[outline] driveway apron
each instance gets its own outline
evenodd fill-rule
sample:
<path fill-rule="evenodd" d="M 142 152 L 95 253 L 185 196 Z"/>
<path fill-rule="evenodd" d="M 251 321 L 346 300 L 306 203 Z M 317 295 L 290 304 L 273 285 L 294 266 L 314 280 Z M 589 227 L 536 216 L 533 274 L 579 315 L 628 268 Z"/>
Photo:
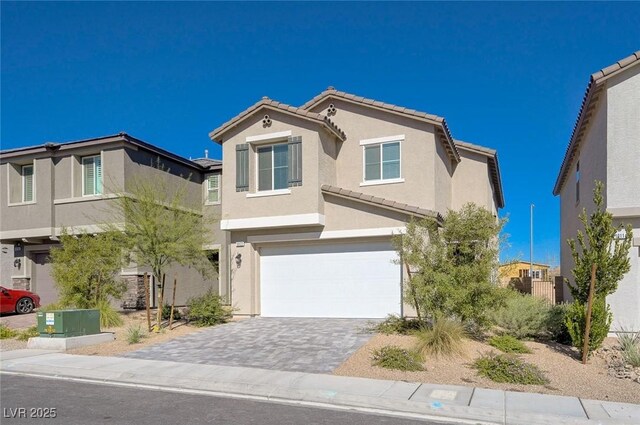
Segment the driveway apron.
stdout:
<path fill-rule="evenodd" d="M 275 370 L 296 371 L 314 373 L 330 373 L 373 336 L 365 330 L 372 322 L 365 319 L 274 318 L 266 318 L 258 317 L 217 326 L 163 343 L 125 354 L 124 357 L 192 363 L 251 367 Z"/>

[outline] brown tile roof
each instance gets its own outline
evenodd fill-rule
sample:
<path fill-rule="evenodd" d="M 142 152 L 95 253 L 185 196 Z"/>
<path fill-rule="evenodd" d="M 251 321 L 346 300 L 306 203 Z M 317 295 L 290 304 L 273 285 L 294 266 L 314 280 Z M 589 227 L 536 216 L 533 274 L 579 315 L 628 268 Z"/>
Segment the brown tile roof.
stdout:
<path fill-rule="evenodd" d="M 282 112 L 320 123 L 341 140 L 345 140 L 347 135 L 339 128 L 326 116 L 282 103 L 271 99 L 265 96 L 259 101 L 241 113 L 209 133 L 209 137 L 214 141 L 219 142 L 222 135 L 230 129 L 255 112 L 262 108 L 269 109 Z"/>
<path fill-rule="evenodd" d="M 591 75 L 572 134 L 553 190 L 553 195 L 558 195 L 564 183 L 573 159 L 586 132 L 589 121 L 595 110 L 602 91 L 604 87 L 603 83 L 613 76 L 633 66 L 640 64 L 640 50 L 622 59 L 613 64 L 602 69 Z"/>
<path fill-rule="evenodd" d="M 437 133 L 442 141 L 444 146 L 448 153 L 454 161 L 459 162 L 460 158 L 449 129 L 445 119 L 436 115 L 430 114 L 399 106 L 370 99 L 340 91 L 331 86 L 300 107 L 306 110 L 310 109 L 327 98 L 331 97 L 343 99 L 351 102 L 394 113 L 404 115 L 422 120 L 435 125 Z"/>
<path fill-rule="evenodd" d="M 400 212 L 412 216 L 420 218 L 430 218 L 435 219 L 440 225 L 443 221 L 443 217 L 438 213 L 434 211 L 398 202 L 361 193 L 326 184 L 321 186 L 321 191 L 324 193 L 356 201 L 378 206 L 387 209 Z"/>
<path fill-rule="evenodd" d="M 488 157 L 488 164 L 495 192 L 496 203 L 498 208 L 504 208 L 505 205 L 504 194 L 501 181 L 501 177 L 498 158 L 497 151 L 493 149 L 470 143 L 457 140 L 453 140 L 458 148 L 478 153 Z"/>

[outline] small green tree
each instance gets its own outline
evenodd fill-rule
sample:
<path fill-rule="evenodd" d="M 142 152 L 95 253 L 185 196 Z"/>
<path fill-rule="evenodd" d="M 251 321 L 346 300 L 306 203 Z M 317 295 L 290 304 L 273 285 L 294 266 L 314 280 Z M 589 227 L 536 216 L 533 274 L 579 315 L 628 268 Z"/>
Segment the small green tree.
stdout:
<path fill-rule="evenodd" d="M 501 291 L 494 284 L 498 263 L 498 251 L 500 243 L 500 233 L 505 221 L 497 219 L 489 211 L 474 204 L 467 204 L 459 211 L 449 211 L 442 224 L 441 228 L 432 220 L 409 221 L 405 235 L 394 237 L 394 242 L 402 261 L 413 271 L 406 285 L 406 294 L 423 317 L 436 320 L 440 317 L 455 317 L 468 324 L 484 328 L 490 321 L 489 312 L 499 306 L 502 301 Z"/>
<path fill-rule="evenodd" d="M 50 254 L 52 262 L 52 274 L 59 292 L 59 299 L 58 304 L 63 307 L 86 308 L 97 308 L 101 310 L 102 326 L 111 326 L 119 324 L 121 320 L 109 304 L 110 299 L 120 299 L 126 289 L 126 285 L 120 280 L 118 275 L 123 264 L 122 245 L 122 234 L 118 232 L 106 232 L 93 235 L 86 234 L 70 235 L 65 228 L 60 238 L 60 245 L 51 249 Z"/>
<path fill-rule="evenodd" d="M 633 237 L 631 225 L 613 226 L 613 215 L 604 208 L 603 193 L 604 186 L 602 182 L 596 180 L 593 199 L 595 207 L 594 211 L 588 216 L 584 208 L 579 218 L 584 227 L 584 233 L 578 229 L 577 240 L 571 239 L 567 241 L 570 248 L 574 262 L 572 273 L 574 278 L 574 284 L 565 278 L 573 298 L 583 304 L 587 304 L 591 275 L 592 264 L 597 264 L 596 274 L 595 293 L 597 297 L 605 297 L 616 291 L 619 282 L 630 269 L 630 261 L 628 255 Z M 622 229 L 626 233 L 623 239 L 616 239 L 616 233 Z"/>
<path fill-rule="evenodd" d="M 190 197 L 190 179 L 184 179 L 179 183 L 170 183 L 165 179 L 138 178 L 131 181 L 126 192 L 120 192 L 114 200 L 115 206 L 110 215 L 110 223 L 123 223 L 123 228 L 113 224 L 106 225 L 107 229 L 115 230 L 119 229 L 123 230 L 125 242 L 131 253 L 131 259 L 140 267 L 150 267 L 156 282 L 161 285 L 160 294 L 164 293 L 164 274 L 174 264 L 193 267 L 204 276 L 212 276 L 216 273 L 203 248 L 206 244 L 211 242 L 208 220 L 203 216 L 200 197 Z M 158 330 L 161 319 L 161 309 L 159 307 L 156 330 Z M 158 301 L 162 306 L 163 300 Z"/>

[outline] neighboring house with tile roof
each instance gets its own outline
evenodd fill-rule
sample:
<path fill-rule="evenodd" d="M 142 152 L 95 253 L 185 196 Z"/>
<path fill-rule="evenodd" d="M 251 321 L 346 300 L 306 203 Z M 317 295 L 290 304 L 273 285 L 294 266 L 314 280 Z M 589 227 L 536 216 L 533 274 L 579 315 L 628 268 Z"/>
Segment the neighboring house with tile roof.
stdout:
<path fill-rule="evenodd" d="M 222 207 L 221 228 L 228 232 L 229 281 L 232 304 L 240 315 L 304 317 L 351 317 L 380 318 L 392 313 L 412 314 L 403 301 L 402 289 L 403 271 L 391 242 L 392 235 L 401 233 L 411 218 L 426 218 L 440 222 L 449 209 L 457 209 L 472 201 L 495 214 L 505 205 L 496 150 L 454 140 L 445 119 L 437 116 L 345 93 L 330 87 L 301 107 L 295 107 L 264 98 L 210 133 L 211 139 L 222 145 L 225 178 L 222 183 Z"/>
<path fill-rule="evenodd" d="M 124 133 L 64 143 L 48 143 L 37 146 L 0 151 L 0 216 L 0 272 L 3 286 L 32 290 L 40 295 L 43 305 L 56 301 L 58 294 L 50 273 L 49 254 L 51 248 L 58 246 L 59 237 L 64 228 L 73 233 L 100 233 L 103 224 L 113 220 L 114 198 L 122 191 L 128 192 L 132 182 L 141 177 L 156 181 L 164 181 L 167 187 L 184 186 L 188 195 L 183 206 L 200 211 L 208 217 L 220 217 L 220 200 L 221 162 L 207 158 L 191 161 Z M 216 279 L 206 281 L 195 270 L 175 265 L 167 273 L 168 291 L 170 295 L 174 277 L 179 279 L 176 295 L 178 304 L 185 304 L 189 297 L 201 294 L 210 289 L 226 295 L 226 287 Z M 144 306 L 143 274 L 147 269 L 127 266 L 120 274 L 129 287 L 123 303 L 125 308 L 139 308 Z M 225 246 L 226 232 L 221 232 L 217 222 L 213 227 L 211 244 L 202 248 L 208 251 L 212 261 L 220 262 L 220 275 L 226 275 L 226 258 L 220 246 Z M 151 293 L 155 293 L 155 285 L 150 283 Z"/>
<path fill-rule="evenodd" d="M 614 316 L 612 330 L 640 330 L 640 50 L 629 56 L 591 75 L 576 123 L 565 154 L 553 191 L 554 195 L 560 196 L 561 220 L 561 274 L 572 280 L 571 271 L 574 265 L 567 239 L 576 237 L 578 229 L 582 229 L 578 216 L 584 208 L 589 214 L 593 209 L 593 190 L 596 179 L 605 183 L 605 206 L 615 216 L 615 223 L 632 223 L 634 235 L 633 244 L 630 252 L 631 270 L 620 283 L 617 291 L 607 298 Z"/>

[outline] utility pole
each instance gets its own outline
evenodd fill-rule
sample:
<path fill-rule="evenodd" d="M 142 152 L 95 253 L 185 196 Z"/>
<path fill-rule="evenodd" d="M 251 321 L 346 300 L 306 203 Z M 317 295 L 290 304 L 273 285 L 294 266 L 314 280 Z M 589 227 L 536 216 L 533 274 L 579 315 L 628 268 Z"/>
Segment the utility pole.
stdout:
<path fill-rule="evenodd" d="M 533 282 L 533 209 L 535 205 L 534 204 L 530 204 L 530 274 L 531 282 Z"/>

